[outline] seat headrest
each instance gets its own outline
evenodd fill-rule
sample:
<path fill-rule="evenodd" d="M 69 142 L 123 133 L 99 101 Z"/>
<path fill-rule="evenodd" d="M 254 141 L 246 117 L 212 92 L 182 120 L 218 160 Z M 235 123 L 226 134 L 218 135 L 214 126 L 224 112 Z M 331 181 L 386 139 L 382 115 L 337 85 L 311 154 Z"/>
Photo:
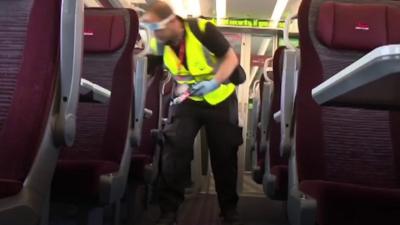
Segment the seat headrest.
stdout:
<path fill-rule="evenodd" d="M 125 38 L 125 26 L 124 17 L 121 15 L 85 15 L 84 38 L 84 48 L 85 52 L 97 53 L 102 52 L 102 53 L 113 52 L 121 48 L 124 42 Z"/>
<path fill-rule="evenodd" d="M 358 4 L 331 2 L 325 2 L 320 6 L 319 15 L 317 22 L 317 35 L 321 42 L 328 47 L 342 49 L 368 51 L 380 46 L 390 44 L 400 43 L 400 30 L 397 23 L 400 19 L 400 7 L 378 4 Z"/>

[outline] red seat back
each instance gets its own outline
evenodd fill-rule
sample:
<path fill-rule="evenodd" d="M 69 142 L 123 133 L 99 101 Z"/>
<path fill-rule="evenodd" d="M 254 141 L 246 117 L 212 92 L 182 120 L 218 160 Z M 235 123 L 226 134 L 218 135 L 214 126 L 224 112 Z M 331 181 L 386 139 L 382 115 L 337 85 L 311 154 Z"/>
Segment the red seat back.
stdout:
<path fill-rule="evenodd" d="M 62 159 L 91 159 L 112 161 L 119 164 L 126 144 L 127 136 L 130 123 L 130 114 L 133 102 L 133 78 L 132 74 L 134 70 L 133 61 L 133 55 L 134 45 L 136 41 L 138 28 L 138 20 L 135 12 L 131 10 L 95 8 L 85 11 L 85 52 L 82 77 L 103 87 L 111 91 L 111 96 L 108 104 L 87 103 L 79 103 L 77 115 L 77 126 L 76 141 L 73 147 L 69 148 L 64 148 L 61 155 Z"/>
<path fill-rule="evenodd" d="M 311 95 L 311 89 L 346 67 L 374 48 L 384 44 L 400 43 L 399 29 L 394 28 L 394 23 L 398 24 L 400 17 L 400 3 L 395 1 L 351 1 L 342 1 L 328 2 L 320 0 L 303 0 L 299 12 L 300 43 L 301 49 L 301 67 L 299 77 L 296 105 L 297 136 L 296 140 L 298 171 L 300 180 L 311 180 L 318 179 L 378 187 L 399 188 L 400 184 L 399 122 L 398 117 L 394 112 L 335 107 L 322 107 L 316 104 Z"/>
<path fill-rule="evenodd" d="M 281 96 L 281 88 L 283 68 L 283 59 L 285 47 L 280 47 L 274 52 L 273 65 L 273 94 L 271 104 L 271 115 L 269 125 L 270 147 L 270 151 L 271 167 L 278 165 L 284 165 L 288 163 L 280 156 L 280 140 L 281 136 L 280 129 L 280 124 L 275 121 L 273 117 L 273 113 L 280 111 L 281 100 L 280 102 Z"/>
<path fill-rule="evenodd" d="M 40 145 L 49 116 L 52 103 L 54 96 L 59 67 L 60 1 L 38 0 L 10 1 L 0 1 L 0 179 L 7 179 L 23 181 L 27 175 L 30 169 Z"/>

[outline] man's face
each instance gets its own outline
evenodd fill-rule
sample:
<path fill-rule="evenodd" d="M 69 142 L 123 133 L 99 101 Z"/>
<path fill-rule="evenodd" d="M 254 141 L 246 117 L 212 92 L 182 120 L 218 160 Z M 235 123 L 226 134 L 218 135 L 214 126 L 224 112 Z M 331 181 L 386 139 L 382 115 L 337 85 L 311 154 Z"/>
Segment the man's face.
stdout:
<path fill-rule="evenodd" d="M 164 25 L 166 26 L 162 29 L 154 30 L 154 34 L 158 41 L 162 42 L 163 43 L 170 41 L 174 38 L 174 34 L 173 23 L 176 21 L 173 21 L 177 18 L 173 18 L 173 19 Z M 143 20 L 144 22 L 149 23 L 158 23 L 162 21 L 163 20 L 156 15 L 152 13 L 148 13 L 144 15 Z"/>

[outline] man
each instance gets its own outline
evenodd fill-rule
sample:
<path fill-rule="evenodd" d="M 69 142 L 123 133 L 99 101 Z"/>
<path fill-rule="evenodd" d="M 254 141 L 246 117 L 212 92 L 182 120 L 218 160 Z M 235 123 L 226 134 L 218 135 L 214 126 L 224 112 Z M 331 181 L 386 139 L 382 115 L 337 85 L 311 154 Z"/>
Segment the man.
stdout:
<path fill-rule="evenodd" d="M 185 85 L 190 87 L 190 97 L 183 102 L 171 106 L 171 121 L 165 127 L 163 133 L 165 140 L 163 151 L 161 173 L 159 188 L 159 201 L 162 214 L 157 225 L 175 225 L 178 207 L 184 201 L 184 190 L 191 161 L 193 157 L 193 145 L 195 136 L 202 126 L 206 128 L 208 146 L 210 150 L 211 163 L 213 171 L 218 199 L 222 217 L 225 223 L 239 225 L 237 210 L 238 195 L 236 190 L 237 172 L 237 153 L 238 147 L 242 142 L 242 131 L 238 124 L 238 118 L 237 99 L 234 84 L 230 82 L 231 75 L 238 70 L 238 59 L 227 41 L 214 25 L 204 20 L 198 19 L 185 20 L 175 15 L 169 5 L 161 1 L 155 1 L 149 8 L 142 21 L 153 31 L 158 43 L 153 43 L 153 47 L 162 57 L 164 65 L 171 73 L 179 85 Z"/>

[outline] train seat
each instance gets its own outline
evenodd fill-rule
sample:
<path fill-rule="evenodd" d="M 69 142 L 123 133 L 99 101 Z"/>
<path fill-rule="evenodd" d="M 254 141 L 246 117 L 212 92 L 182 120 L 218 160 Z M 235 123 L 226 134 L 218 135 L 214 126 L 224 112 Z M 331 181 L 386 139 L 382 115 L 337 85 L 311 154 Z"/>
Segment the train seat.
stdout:
<path fill-rule="evenodd" d="M 133 82 L 134 76 L 133 53 L 138 31 L 138 19 L 134 10 L 124 9 L 86 8 L 85 13 L 84 59 L 82 77 L 111 91 L 111 96 L 107 103 L 80 102 L 77 114 L 77 135 L 75 145 L 71 147 L 62 149 L 52 186 L 52 199 L 56 202 L 71 202 L 86 205 L 101 207 L 107 205 L 119 206 L 119 202 L 124 192 L 129 171 L 132 148 L 130 141 L 131 125 L 131 120 L 134 98 L 134 86 Z"/>
<path fill-rule="evenodd" d="M 288 172 L 287 167 L 287 162 L 280 154 L 280 141 L 281 131 L 280 124 L 274 120 L 274 114 L 280 110 L 281 103 L 281 80 L 283 69 L 283 59 L 285 47 L 280 47 L 274 52 L 273 65 L 273 89 L 269 117 L 269 125 L 267 129 L 267 136 L 269 139 L 268 148 L 268 155 L 264 157 L 262 164 L 265 166 L 265 161 L 269 160 L 269 168 L 265 168 L 264 181 L 265 191 L 268 197 L 272 199 L 278 199 L 282 200 L 286 199 L 287 193 L 287 176 Z M 264 154 L 267 152 L 263 150 Z"/>
<path fill-rule="evenodd" d="M 133 152 L 131 173 L 136 181 L 143 181 L 148 182 L 153 173 L 152 171 L 154 158 L 159 149 L 157 137 L 154 132 L 161 129 L 163 126 L 163 122 L 168 116 L 169 103 L 171 99 L 171 95 L 173 82 L 170 76 L 163 71 L 163 67 L 160 65 L 153 65 L 154 63 L 150 57 L 148 72 L 148 85 L 146 95 L 146 108 L 152 110 L 153 114 L 150 118 L 145 119 L 143 122 L 142 139 L 138 149 Z"/>
<path fill-rule="evenodd" d="M 318 225 L 349 224 L 399 224 L 398 215 L 400 211 L 400 146 L 399 139 L 400 116 L 397 112 L 356 108 L 334 107 L 323 107 L 316 104 L 311 95 L 311 89 L 351 64 L 376 47 L 400 42 L 400 33 L 396 27 L 400 18 L 400 1 L 353 1 L 339 0 L 335 1 L 303 0 L 299 10 L 299 25 L 301 49 L 301 63 L 296 100 L 296 109 L 295 152 L 292 152 L 289 164 L 289 198 L 288 202 L 289 220 L 292 224 L 314 224 L 314 219 Z"/>
<path fill-rule="evenodd" d="M 46 0 L 22 0 L 20 1 L 0 1 L 0 8 L 0 178 L 0 224 L 36 224 L 47 219 L 50 186 L 58 157 L 59 149 L 62 145 L 72 144 L 74 139 L 74 114 L 78 98 L 73 91 L 80 86 L 75 85 L 80 78 L 81 58 L 82 47 L 80 43 L 82 32 L 78 27 L 82 25 L 83 15 L 83 3 L 76 1 L 64 4 L 60 1 Z M 76 57 L 65 52 L 64 44 L 76 49 Z M 76 15 L 65 18 L 65 8 L 61 7 L 66 7 Z M 71 126 L 62 126 L 66 122 L 72 122 Z M 71 28 L 68 33 L 64 32 L 66 28 Z"/>
<path fill-rule="evenodd" d="M 156 146 L 156 142 L 152 136 L 151 130 L 157 129 L 158 125 L 158 114 L 160 109 L 159 100 L 161 84 L 162 69 L 160 66 L 158 69 L 154 69 L 148 78 L 145 104 L 146 108 L 151 110 L 154 114 L 149 118 L 143 120 L 143 125 L 142 129 L 141 142 L 138 147 L 133 153 L 132 158 L 132 164 L 131 173 L 136 180 L 142 180 L 145 172 L 145 166 L 151 162 Z"/>

